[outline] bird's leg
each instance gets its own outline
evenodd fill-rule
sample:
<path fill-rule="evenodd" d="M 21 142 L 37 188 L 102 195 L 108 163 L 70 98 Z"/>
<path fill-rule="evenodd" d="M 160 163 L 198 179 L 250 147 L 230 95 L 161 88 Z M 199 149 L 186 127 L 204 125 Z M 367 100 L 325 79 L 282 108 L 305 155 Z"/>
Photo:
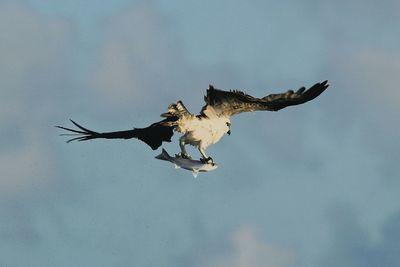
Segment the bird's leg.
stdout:
<path fill-rule="evenodd" d="M 209 158 L 205 153 L 205 150 L 203 148 L 199 147 L 198 149 L 200 153 L 202 156 L 202 158 L 200 160 L 205 163 L 209 163 L 213 164 L 213 160 L 210 156 Z"/>
<path fill-rule="evenodd" d="M 186 143 L 184 139 L 184 136 L 182 136 L 179 140 L 180 150 L 181 148 L 181 153 L 180 153 L 177 155 L 175 155 L 186 159 L 191 159 L 191 157 L 187 152 L 185 148 L 185 145 Z"/>

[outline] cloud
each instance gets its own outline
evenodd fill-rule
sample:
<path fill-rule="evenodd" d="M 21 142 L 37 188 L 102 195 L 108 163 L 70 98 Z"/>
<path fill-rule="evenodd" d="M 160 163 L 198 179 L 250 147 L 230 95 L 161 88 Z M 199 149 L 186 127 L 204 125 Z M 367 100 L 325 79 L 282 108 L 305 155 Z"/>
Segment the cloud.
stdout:
<path fill-rule="evenodd" d="M 143 105 L 144 95 L 148 94 L 160 96 L 172 90 L 174 81 L 179 81 L 176 76 L 182 68 L 182 55 L 179 51 L 179 44 L 170 29 L 168 19 L 151 3 L 135 5 L 120 14 L 116 15 L 108 20 L 108 24 L 105 28 L 104 38 L 98 52 L 98 63 L 93 71 L 91 82 L 94 91 L 109 103 L 117 106 Z"/>
<path fill-rule="evenodd" d="M 367 47 L 359 49 L 350 49 L 341 52 L 341 56 L 335 52 L 336 58 L 334 61 L 335 66 L 335 70 L 348 84 L 357 97 L 357 100 L 362 103 L 366 103 L 370 109 L 385 110 L 389 107 L 399 109 L 400 99 L 400 94 L 397 88 L 400 81 L 398 74 L 400 71 L 400 50 L 390 51 L 378 48 Z"/>
<path fill-rule="evenodd" d="M 0 153 L 0 192 L 3 196 L 6 194 L 11 194 L 17 192 L 23 192 L 28 189 L 40 188 L 47 182 L 51 180 L 52 168 L 51 164 L 52 160 L 51 154 L 45 149 L 45 145 L 39 140 L 32 139 L 32 140 L 27 139 L 28 143 L 17 147 L 14 149 Z"/>
<path fill-rule="evenodd" d="M 0 123 L 9 123 L 17 121 L 21 123 L 39 117 L 32 115 L 47 109 L 42 115 L 50 114 L 49 109 L 54 108 L 53 113 L 56 109 L 57 104 L 48 99 L 60 87 L 56 82 L 62 82 L 63 74 L 67 60 L 64 59 L 66 48 L 70 35 L 67 23 L 58 19 L 43 17 L 19 1 L 1 1 L 0 6 L 0 33 L 2 37 L 0 44 L 0 83 L 1 88 L 0 95 Z"/>
<path fill-rule="evenodd" d="M 394 181 L 398 169 L 398 165 L 395 159 L 399 157 L 400 145 L 396 135 L 400 130 L 400 125 L 397 121 L 400 108 L 400 94 L 397 88 L 400 83 L 400 63 L 400 51 L 384 49 L 372 46 L 368 47 L 364 46 L 360 48 L 350 47 L 342 51 L 332 50 L 332 65 L 330 70 L 332 78 L 331 101 L 326 108 L 336 115 L 331 119 L 324 122 L 326 126 L 341 129 L 358 127 L 360 134 L 358 139 L 364 142 L 365 147 L 369 149 L 378 156 L 381 163 L 381 175 Z M 340 102 L 340 112 L 335 112 L 338 106 Z"/>
<path fill-rule="evenodd" d="M 375 240 L 365 231 L 360 220 L 359 214 L 355 213 L 352 209 L 344 207 L 334 209 L 330 214 L 331 230 L 331 242 L 327 252 L 322 258 L 320 266 L 366 267 L 383 266 L 381 267 L 400 266 L 400 249 L 398 242 L 400 235 L 400 210 L 388 218 L 381 229 L 379 239 Z"/>
<path fill-rule="evenodd" d="M 0 124 L 4 127 L 0 134 L 0 145 L 4 148 L 0 150 L 0 191 L 4 196 L 4 192 L 11 193 L 22 192 L 29 188 L 36 188 L 50 180 L 52 171 L 55 165 L 51 150 L 46 142 L 46 135 L 50 127 L 49 122 L 51 116 L 57 112 L 57 101 L 53 97 L 56 90 L 56 83 L 62 80 L 65 61 L 63 57 L 69 37 L 68 25 L 62 20 L 46 18 L 35 12 L 21 2 L 17 1 L 1 1 L 0 6 L 0 33 L 2 41 L 0 43 Z"/>
<path fill-rule="evenodd" d="M 290 250 L 278 247 L 265 242 L 259 238 L 259 235 L 252 226 L 242 225 L 233 232 L 229 245 L 229 249 L 219 255 L 208 256 L 200 266 L 219 267 L 281 267 L 290 266 L 294 260 L 294 255 Z"/>
<path fill-rule="evenodd" d="M 112 106 L 116 112 L 134 107 L 135 112 L 139 112 L 143 108 L 148 112 L 150 103 L 155 106 L 159 103 L 161 107 L 158 112 L 163 112 L 169 103 L 182 99 L 190 110 L 199 111 L 203 104 L 202 99 L 209 82 L 218 86 L 240 86 L 241 75 L 236 68 L 230 64 L 222 63 L 207 65 L 207 68 L 197 66 L 188 58 L 183 48 L 188 36 L 179 35 L 178 26 L 174 24 L 175 21 L 152 2 L 139 4 L 131 5 L 122 12 L 114 15 L 101 24 L 104 33 L 96 54 L 96 63 L 89 74 L 88 80 L 89 86 L 99 99 L 102 106 Z M 151 116 L 158 116 L 157 112 Z"/>
<path fill-rule="evenodd" d="M 2 59 L 0 63 L 0 76 L 2 85 L 12 86 L 20 91 L 29 89 L 25 87 L 19 87 L 19 85 L 24 85 L 24 80 L 35 78 L 35 75 L 51 70 L 55 67 L 54 64 L 60 55 L 64 53 L 65 45 L 68 39 L 69 31 L 67 24 L 63 21 L 58 19 L 44 17 L 30 9 L 19 1 L 6 1 L 0 3 L 0 32 L 2 36 L 2 41 L 0 44 L 0 55 Z M 2 90 L 2 92 L 10 93 L 9 90 Z"/>
<path fill-rule="evenodd" d="M 0 223 L 0 243 L 3 261 L 6 257 L 6 251 L 19 251 L 36 247 L 42 240 L 43 236 L 37 224 L 40 220 L 37 212 L 42 207 L 54 202 L 48 200 L 59 184 L 63 175 L 59 171 L 59 162 L 50 141 L 49 133 L 54 135 L 52 122 L 62 103 L 56 94 L 61 92 L 62 84 L 65 79 L 68 62 L 67 57 L 71 34 L 68 24 L 64 21 L 56 18 L 48 18 L 36 12 L 21 1 L 0 1 L 0 103 L 0 215 L 2 219 Z M 61 183 L 66 185 L 65 180 Z"/>
<path fill-rule="evenodd" d="M 4 248 L 5 244 L 13 244 L 36 245 L 41 241 L 41 235 L 37 230 L 34 225 L 34 220 L 32 214 L 32 210 L 24 205 L 23 201 L 19 201 L 14 199 L 14 200 L 7 203 L 3 203 L 0 206 L 0 212 L 2 219 L 0 226 L 0 238 L 2 242 L 0 242 L 0 247 Z"/>

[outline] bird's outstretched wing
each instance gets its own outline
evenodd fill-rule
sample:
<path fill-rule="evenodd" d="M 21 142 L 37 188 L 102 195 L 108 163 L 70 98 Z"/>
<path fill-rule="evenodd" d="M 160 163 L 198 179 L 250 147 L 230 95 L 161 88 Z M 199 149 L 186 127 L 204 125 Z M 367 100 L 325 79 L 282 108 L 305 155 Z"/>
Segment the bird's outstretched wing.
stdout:
<path fill-rule="evenodd" d="M 206 104 L 201 111 L 201 115 L 209 116 L 211 114 L 228 117 L 244 112 L 249 112 L 263 110 L 276 111 L 292 105 L 298 105 L 310 101 L 318 96 L 328 88 L 328 80 L 320 83 L 315 84 L 307 90 L 304 86 L 296 91 L 290 90 L 284 93 L 275 94 L 271 94 L 262 98 L 257 98 L 249 95 L 241 91 L 236 90 L 226 91 L 215 89 L 211 84 L 207 91 L 207 95 L 204 97 Z"/>
<path fill-rule="evenodd" d="M 104 132 L 102 133 L 93 131 L 83 127 L 77 123 L 72 120 L 69 120 L 79 129 L 73 129 L 65 127 L 59 126 L 55 126 L 58 128 L 69 131 L 71 133 L 60 134 L 66 136 L 74 136 L 66 142 L 76 141 L 83 141 L 100 138 L 111 139 L 127 139 L 136 138 L 144 142 L 148 145 L 154 150 L 161 146 L 163 141 L 167 142 L 171 142 L 171 138 L 173 135 L 173 126 L 165 126 L 163 123 L 169 122 L 177 119 L 175 118 L 168 118 L 158 122 L 154 123 L 149 126 L 145 128 L 135 128 L 130 130 L 110 132 Z"/>

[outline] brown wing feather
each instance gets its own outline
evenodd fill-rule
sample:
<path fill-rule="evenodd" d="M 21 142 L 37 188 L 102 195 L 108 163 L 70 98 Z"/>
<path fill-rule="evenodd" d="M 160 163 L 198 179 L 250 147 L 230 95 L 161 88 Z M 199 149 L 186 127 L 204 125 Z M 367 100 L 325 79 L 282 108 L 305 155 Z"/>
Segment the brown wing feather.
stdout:
<path fill-rule="evenodd" d="M 72 120 L 69 120 L 79 129 L 73 129 L 65 127 L 60 126 L 56 126 L 56 127 L 67 131 L 71 133 L 62 134 L 60 135 L 74 136 L 66 142 L 77 141 L 85 141 L 99 138 L 112 139 L 127 139 L 136 138 L 144 142 L 148 145 L 154 150 L 161 146 L 162 142 L 171 142 L 171 138 L 173 135 L 173 126 L 166 126 L 165 123 L 173 121 L 178 119 L 175 117 L 171 117 L 163 120 L 159 122 L 154 123 L 147 127 L 143 128 L 135 128 L 130 130 L 110 132 L 96 132 L 83 127 L 77 123 Z"/>
<path fill-rule="evenodd" d="M 297 105 L 307 102 L 315 98 L 323 92 L 329 86 L 325 80 L 324 82 L 315 84 L 307 90 L 303 87 L 296 91 L 290 90 L 284 93 L 276 94 L 271 94 L 262 98 L 257 98 L 237 90 L 225 91 L 217 89 L 210 85 L 205 98 L 206 105 L 202 108 L 201 113 L 203 115 L 207 115 L 207 110 L 213 109 L 217 116 L 224 116 L 229 117 L 244 112 L 249 112 L 262 110 L 275 111 L 282 109 L 288 106 Z"/>

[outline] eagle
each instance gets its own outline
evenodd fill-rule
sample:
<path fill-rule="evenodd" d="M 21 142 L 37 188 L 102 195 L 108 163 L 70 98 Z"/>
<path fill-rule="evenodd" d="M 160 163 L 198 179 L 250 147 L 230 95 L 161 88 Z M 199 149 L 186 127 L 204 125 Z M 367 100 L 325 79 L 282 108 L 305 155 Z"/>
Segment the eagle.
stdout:
<path fill-rule="evenodd" d="M 329 87 L 328 81 L 324 81 L 315 84 L 309 88 L 302 87 L 296 91 L 290 90 L 283 93 L 271 94 L 261 98 L 257 98 L 247 94 L 239 90 L 231 90 L 227 91 L 216 88 L 210 84 L 204 97 L 205 104 L 198 115 L 189 112 L 181 100 L 169 105 L 166 113 L 161 114 L 162 120 L 154 123 L 147 127 L 143 128 L 135 128 L 123 131 L 103 132 L 98 132 L 90 130 L 80 125 L 71 119 L 70 121 L 78 128 L 74 129 L 61 126 L 55 126 L 68 132 L 61 135 L 72 135 L 73 137 L 66 142 L 84 141 L 101 138 L 110 139 L 128 139 L 135 138 L 141 140 L 155 150 L 159 148 L 163 142 L 170 142 L 174 132 L 178 132 L 182 134 L 179 140 L 180 152 L 177 156 L 190 159 L 191 157 L 184 146 L 191 145 L 197 148 L 201 155 L 201 160 L 205 163 L 213 163 L 213 159 L 206 155 L 205 150 L 211 145 L 215 144 L 226 134 L 230 135 L 231 117 L 244 112 L 263 111 L 277 111 L 287 107 L 302 104 L 311 100 L 317 97 Z"/>

